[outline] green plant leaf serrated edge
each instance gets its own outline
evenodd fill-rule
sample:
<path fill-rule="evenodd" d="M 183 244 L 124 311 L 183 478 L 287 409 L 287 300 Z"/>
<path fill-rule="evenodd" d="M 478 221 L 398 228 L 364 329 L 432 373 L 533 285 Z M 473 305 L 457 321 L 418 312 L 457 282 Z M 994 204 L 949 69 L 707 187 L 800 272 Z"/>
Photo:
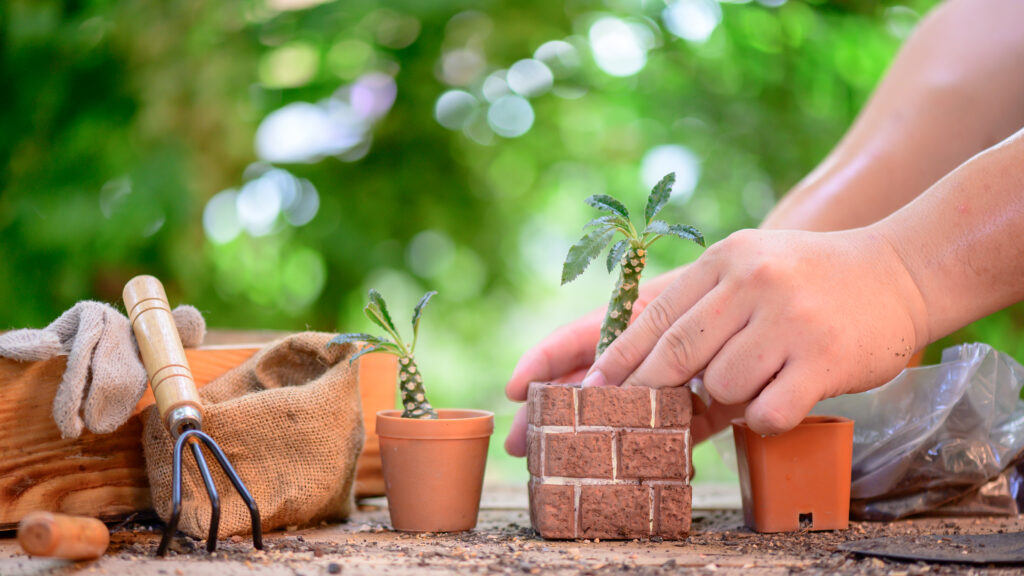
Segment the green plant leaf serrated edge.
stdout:
<path fill-rule="evenodd" d="M 370 289 L 369 294 L 369 301 L 363 309 L 368 318 L 389 333 L 398 341 L 400 340 L 397 334 L 397 330 L 389 314 L 386 303 L 382 295 L 376 289 Z"/>
<path fill-rule="evenodd" d="M 693 226 L 676 224 L 674 225 L 668 226 L 668 234 L 671 234 L 683 239 L 690 240 L 694 242 L 702 247 L 706 247 L 704 238 L 701 232 Z"/>
<path fill-rule="evenodd" d="M 597 228 L 588 233 L 570 248 L 563 266 L 562 279 L 561 284 L 565 284 L 572 281 L 583 273 L 589 265 L 604 248 L 612 238 L 616 230 L 613 226 L 607 226 L 601 228 Z"/>
<path fill-rule="evenodd" d="M 645 223 L 649 224 L 652 220 L 661 210 L 665 206 L 669 199 L 675 182 L 675 172 L 670 172 L 659 181 L 652 189 L 645 210 Z"/>
<path fill-rule="evenodd" d="M 585 199 L 586 204 L 603 211 L 610 212 L 618 215 L 625 219 L 629 220 L 629 213 L 627 208 L 618 200 L 610 196 L 603 194 L 596 194 Z"/>
<path fill-rule="evenodd" d="M 606 263 L 608 272 L 611 273 L 620 262 L 629 245 L 629 241 L 627 239 L 623 239 L 615 243 L 608 254 Z"/>

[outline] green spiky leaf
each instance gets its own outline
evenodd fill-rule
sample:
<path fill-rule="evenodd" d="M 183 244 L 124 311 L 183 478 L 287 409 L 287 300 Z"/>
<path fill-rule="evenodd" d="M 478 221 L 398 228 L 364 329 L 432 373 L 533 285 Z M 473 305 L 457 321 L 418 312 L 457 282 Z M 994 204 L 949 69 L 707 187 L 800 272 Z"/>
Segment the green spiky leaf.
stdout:
<path fill-rule="evenodd" d="M 596 218 L 587 223 L 584 228 L 612 226 L 622 226 L 624 223 L 621 216 L 614 214 L 607 215 Z"/>
<path fill-rule="evenodd" d="M 388 311 L 384 298 L 376 289 L 369 289 L 369 301 L 364 309 L 365 313 L 370 320 L 379 325 L 383 329 L 392 333 L 396 333 L 397 331 Z"/>
<path fill-rule="evenodd" d="M 589 232 L 570 248 L 563 266 L 562 281 L 563 285 L 573 280 L 583 273 L 588 266 L 604 248 L 615 234 L 616 229 L 610 226 L 597 228 Z"/>
<path fill-rule="evenodd" d="M 660 235 L 669 234 L 669 225 L 667 222 L 660 220 L 655 220 L 648 223 L 646 229 L 644 230 L 644 234 L 653 234 Z"/>
<path fill-rule="evenodd" d="M 670 172 L 659 181 L 653 188 L 649 196 L 645 211 L 645 220 L 648 225 L 652 220 L 661 210 L 669 200 L 675 180 L 675 172 Z"/>
<path fill-rule="evenodd" d="M 609 273 L 613 271 L 615 267 L 619 264 L 629 245 L 629 241 L 627 239 L 623 239 L 616 242 L 608 253 L 607 262 L 607 268 Z"/>
<path fill-rule="evenodd" d="M 686 240 L 690 240 L 703 247 L 705 247 L 705 240 L 701 232 L 693 226 L 676 224 L 668 227 L 668 234 L 670 234 Z"/>
<path fill-rule="evenodd" d="M 438 293 L 435 291 L 429 291 L 423 296 L 415 307 L 412 318 L 412 323 L 414 339 L 418 333 L 418 327 L 423 310 L 432 297 Z"/>
<path fill-rule="evenodd" d="M 363 355 L 375 352 L 382 351 L 395 353 L 384 346 L 368 346 L 361 349 L 351 356 L 349 360 L 350 365 Z"/>
<path fill-rule="evenodd" d="M 597 194 L 587 198 L 585 202 L 589 205 L 600 210 L 616 214 L 627 220 L 629 219 L 629 213 L 627 209 L 621 202 L 610 196 L 602 194 Z"/>
<path fill-rule="evenodd" d="M 328 342 L 328 346 L 333 345 L 340 345 L 349 343 L 362 342 L 375 345 L 379 345 L 387 342 L 386 340 L 369 334 L 361 333 L 344 333 L 336 336 Z"/>

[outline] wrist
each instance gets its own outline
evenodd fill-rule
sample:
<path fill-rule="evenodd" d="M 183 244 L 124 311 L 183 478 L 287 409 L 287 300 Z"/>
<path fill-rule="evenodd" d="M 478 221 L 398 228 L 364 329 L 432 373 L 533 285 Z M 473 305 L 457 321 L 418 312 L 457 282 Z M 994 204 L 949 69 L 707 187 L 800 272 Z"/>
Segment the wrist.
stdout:
<path fill-rule="evenodd" d="M 899 302 L 903 304 L 904 311 L 913 327 L 914 333 L 914 349 L 919 350 L 932 341 L 933 332 L 930 322 L 929 309 L 921 283 L 922 279 L 915 266 L 915 261 L 903 240 L 892 231 L 885 228 L 884 221 L 854 231 L 863 243 L 862 249 L 876 258 L 881 273 L 880 278 L 886 278 L 888 284 L 896 293 Z"/>

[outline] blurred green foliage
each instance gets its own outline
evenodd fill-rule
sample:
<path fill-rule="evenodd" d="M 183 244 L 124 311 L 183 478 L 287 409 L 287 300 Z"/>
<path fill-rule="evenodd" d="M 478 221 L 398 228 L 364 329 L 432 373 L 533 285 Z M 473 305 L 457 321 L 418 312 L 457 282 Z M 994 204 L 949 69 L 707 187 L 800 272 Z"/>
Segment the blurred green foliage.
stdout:
<path fill-rule="evenodd" d="M 440 290 L 422 336 L 420 362 L 438 405 L 494 407 L 505 426 L 514 408 L 503 400 L 502 387 L 520 352 L 556 326 L 604 302 L 613 278 L 593 269 L 571 286 L 558 288 L 559 266 L 577 231 L 591 216 L 581 199 L 593 193 L 611 192 L 639 211 L 650 187 L 642 172 L 681 164 L 691 178 L 666 209 L 665 219 L 694 223 L 712 242 L 739 228 L 755 226 L 774 201 L 817 163 L 843 134 L 910 30 L 935 1 L 718 3 L 711 0 L 571 0 L 544 2 L 247 0 L 243 2 L 66 0 L 12 0 L 0 4 L 0 302 L 0 329 L 44 325 L 81 298 L 119 302 L 122 285 L 136 273 L 151 273 L 163 279 L 172 301 L 199 306 L 213 327 L 364 332 L 361 304 L 369 287 L 378 287 L 398 309 L 409 309 L 426 289 Z M 961 333 L 958 337 L 986 340 L 1022 359 L 1021 314 L 1008 312 Z M 648 276 L 678 265 L 698 255 L 698 249 L 665 242 L 655 247 Z M 511 66 L 534 56 L 547 67 L 528 64 L 516 96 Z"/>

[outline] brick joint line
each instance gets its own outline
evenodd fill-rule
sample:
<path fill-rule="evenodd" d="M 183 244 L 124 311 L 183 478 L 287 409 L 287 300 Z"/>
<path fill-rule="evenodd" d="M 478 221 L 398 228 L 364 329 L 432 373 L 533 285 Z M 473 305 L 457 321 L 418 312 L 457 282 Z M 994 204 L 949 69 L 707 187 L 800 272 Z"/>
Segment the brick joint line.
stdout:
<path fill-rule="evenodd" d="M 607 479 L 554 476 L 534 476 L 533 478 L 540 484 L 550 485 L 573 486 L 597 486 L 616 485 L 637 486 L 641 485 L 650 486 L 689 486 L 688 481 L 684 480 L 658 479 L 644 479 L 640 478 L 624 479 Z"/>
<path fill-rule="evenodd" d="M 529 424 L 527 429 L 545 434 L 589 432 L 624 432 L 667 435 L 672 434 L 689 433 L 689 427 L 667 428 L 623 427 L 590 425 L 582 426 L 566 426 L 548 425 L 540 426 Z"/>
<path fill-rule="evenodd" d="M 651 388 L 650 391 L 651 415 L 651 420 L 650 427 L 655 429 L 656 425 L 657 401 L 656 397 L 657 393 L 655 389 Z"/>

